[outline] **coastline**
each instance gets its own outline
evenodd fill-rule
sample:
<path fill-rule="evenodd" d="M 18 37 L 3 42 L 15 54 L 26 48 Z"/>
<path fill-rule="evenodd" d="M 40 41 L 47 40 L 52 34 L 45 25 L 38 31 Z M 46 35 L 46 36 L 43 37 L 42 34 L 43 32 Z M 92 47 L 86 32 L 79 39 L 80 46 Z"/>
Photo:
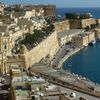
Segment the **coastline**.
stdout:
<path fill-rule="evenodd" d="M 84 48 L 85 47 L 80 47 L 82 48 L 76 48 L 76 49 L 71 51 L 61 59 L 58 65 L 58 68 L 62 68 L 63 66 L 62 67 L 63 64 L 67 59 L 75 54 Z"/>

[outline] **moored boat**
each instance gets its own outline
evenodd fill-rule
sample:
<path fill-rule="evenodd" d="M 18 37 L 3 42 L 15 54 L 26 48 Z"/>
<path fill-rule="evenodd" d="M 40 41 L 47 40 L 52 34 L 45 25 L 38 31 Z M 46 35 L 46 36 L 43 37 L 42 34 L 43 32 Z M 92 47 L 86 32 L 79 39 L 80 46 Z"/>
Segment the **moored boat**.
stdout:
<path fill-rule="evenodd" d="M 95 44 L 96 42 L 96 40 L 92 40 L 89 44 L 89 46 L 91 46 Z"/>

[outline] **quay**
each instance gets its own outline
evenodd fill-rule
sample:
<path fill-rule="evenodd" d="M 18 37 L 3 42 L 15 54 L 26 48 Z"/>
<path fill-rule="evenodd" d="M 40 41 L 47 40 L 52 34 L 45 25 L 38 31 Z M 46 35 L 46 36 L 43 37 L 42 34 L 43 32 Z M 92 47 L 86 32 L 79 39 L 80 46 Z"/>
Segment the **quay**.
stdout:
<path fill-rule="evenodd" d="M 58 68 L 60 68 L 67 59 L 78 52 L 85 47 L 80 47 L 82 48 L 77 48 L 66 55 L 59 61 Z"/>
<path fill-rule="evenodd" d="M 93 86 L 84 80 L 84 81 L 75 77 L 75 76 L 68 72 L 64 72 L 66 71 L 60 69 L 56 70 L 49 67 L 51 66 L 47 65 L 40 65 L 42 64 L 34 66 L 31 68 L 32 73 L 35 73 L 40 75 L 46 79 L 47 81 L 60 86 L 74 90 L 82 93 L 85 94 L 98 98 L 100 98 L 100 89 L 99 85 L 98 88 L 95 84 L 95 86 Z"/>

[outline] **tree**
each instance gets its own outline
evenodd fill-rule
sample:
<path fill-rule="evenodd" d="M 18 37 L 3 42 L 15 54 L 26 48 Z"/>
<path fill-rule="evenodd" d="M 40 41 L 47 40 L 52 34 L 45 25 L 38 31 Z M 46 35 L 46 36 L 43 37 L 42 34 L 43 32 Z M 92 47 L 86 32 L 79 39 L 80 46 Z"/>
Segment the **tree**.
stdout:
<path fill-rule="evenodd" d="M 66 13 L 65 16 L 67 19 L 79 19 L 80 18 L 80 14 L 76 13 Z"/>
<path fill-rule="evenodd" d="M 85 29 L 87 31 L 89 31 L 90 28 L 88 27 L 90 26 L 86 26 Z"/>
<path fill-rule="evenodd" d="M 92 18 L 93 17 L 91 13 L 84 13 L 86 14 L 81 14 L 80 17 L 81 19 L 85 19 Z"/>
<path fill-rule="evenodd" d="M 91 24 L 91 29 L 94 29 L 96 26 L 96 24 Z"/>

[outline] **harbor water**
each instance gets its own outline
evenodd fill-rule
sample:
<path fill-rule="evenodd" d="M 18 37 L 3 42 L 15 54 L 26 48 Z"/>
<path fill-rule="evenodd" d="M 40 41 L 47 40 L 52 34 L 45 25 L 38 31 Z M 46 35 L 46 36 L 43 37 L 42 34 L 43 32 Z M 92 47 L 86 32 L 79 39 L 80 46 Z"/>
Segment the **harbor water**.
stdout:
<path fill-rule="evenodd" d="M 84 49 L 83 49 L 77 53 L 72 56 L 63 63 L 63 68 L 64 70 L 68 70 L 72 73 L 74 73 L 80 75 L 89 79 L 92 81 L 100 84 L 100 42 L 98 42 L 92 46 L 89 46 Z"/>

